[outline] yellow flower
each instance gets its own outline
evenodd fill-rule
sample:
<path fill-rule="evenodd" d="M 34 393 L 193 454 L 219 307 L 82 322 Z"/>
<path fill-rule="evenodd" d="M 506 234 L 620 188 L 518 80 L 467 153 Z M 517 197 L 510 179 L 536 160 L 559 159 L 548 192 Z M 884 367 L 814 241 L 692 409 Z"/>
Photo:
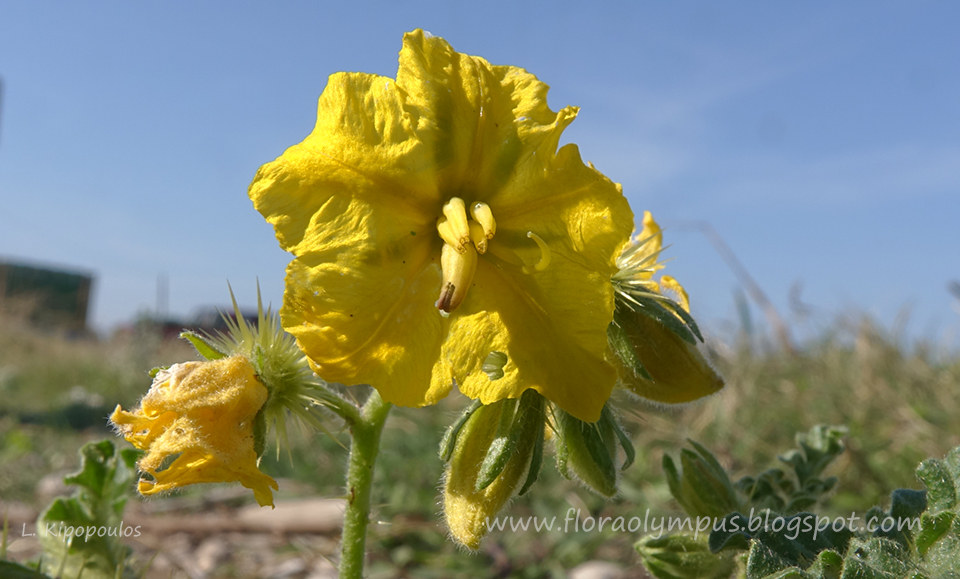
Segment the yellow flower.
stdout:
<path fill-rule="evenodd" d="M 723 380 L 697 348 L 697 342 L 703 339 L 689 311 L 689 299 L 683 287 L 671 276 L 661 276 L 659 283 L 652 278 L 664 266 L 657 261 L 663 247 L 661 229 L 649 212 L 644 212 L 643 229 L 634 242 L 617 260 L 619 271 L 611 278 L 617 293 L 617 305 L 614 320 L 610 328 L 611 345 L 622 362 L 619 367 L 621 384 L 645 399 L 668 404 L 685 403 L 714 393 L 723 387 Z"/>
<path fill-rule="evenodd" d="M 317 373 L 328 381 L 373 384 L 388 402 L 409 406 L 432 404 L 447 394 L 454 383 L 464 394 L 488 404 L 534 389 L 570 413 L 586 421 L 596 420 L 616 381 L 616 371 L 608 361 L 607 327 L 613 318 L 615 259 L 628 241 L 634 217 L 618 186 L 581 160 L 576 145 L 557 146 L 562 132 L 578 113 L 574 106 L 554 112 L 546 104 L 547 86 L 521 68 L 491 65 L 481 58 L 457 53 L 442 39 L 417 31 L 405 35 L 396 79 L 360 73 L 334 73 L 319 100 L 317 125 L 306 139 L 260 169 L 248 191 L 255 206 L 273 226 L 281 246 L 296 256 L 288 267 L 282 318 L 283 327 L 295 336 Z M 481 368 L 491 352 L 506 356 L 502 377 L 494 381 Z"/>
<path fill-rule="evenodd" d="M 140 449 L 147 451 L 138 463 L 139 468 L 150 475 L 154 480 L 140 480 L 138 490 L 145 496 L 196 483 L 219 482 L 238 482 L 253 491 L 260 506 L 273 505 L 272 489 L 279 488 L 275 480 L 258 470 L 258 455 L 254 448 L 254 420 L 268 398 L 267 389 L 257 378 L 246 356 L 237 355 L 217 360 L 177 364 L 157 373 L 150 389 L 134 412 L 123 411 L 118 405 L 110 419 L 127 440 Z"/>

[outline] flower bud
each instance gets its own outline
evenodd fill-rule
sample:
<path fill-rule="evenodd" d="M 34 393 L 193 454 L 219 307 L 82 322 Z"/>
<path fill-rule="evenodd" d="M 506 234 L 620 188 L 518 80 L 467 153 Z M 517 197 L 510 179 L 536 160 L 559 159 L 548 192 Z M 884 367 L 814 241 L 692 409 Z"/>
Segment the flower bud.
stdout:
<path fill-rule="evenodd" d="M 544 413 L 545 399 L 533 390 L 527 390 L 519 400 L 502 400 L 489 405 L 474 406 L 465 413 L 466 421 L 461 425 L 455 424 L 448 434 L 455 438 L 444 481 L 444 514 L 452 536 L 460 543 L 471 549 L 478 548 L 481 540 L 488 530 L 488 523 L 512 497 L 528 488 L 538 474 L 542 455 L 545 421 Z"/>
<path fill-rule="evenodd" d="M 672 404 L 689 402 L 716 392 L 723 387 L 723 380 L 712 367 L 697 347 L 697 341 L 702 339 L 693 321 L 685 311 L 672 302 L 636 297 L 642 301 L 642 306 L 621 301 L 617 305 L 613 321 L 608 328 L 608 340 L 620 362 L 620 383 L 643 398 L 657 402 Z"/>
<path fill-rule="evenodd" d="M 678 534 L 659 536 L 651 535 L 643 538 L 634 545 L 645 568 L 655 577 L 715 579 L 731 577 L 736 570 L 736 563 L 731 553 L 721 553 L 715 554 L 710 551 L 706 541 L 708 534 L 706 532 L 697 537 L 687 534 Z"/>
<path fill-rule="evenodd" d="M 673 460 L 666 454 L 663 458 L 663 466 L 671 493 L 688 515 L 697 517 L 701 516 L 722 517 L 741 508 L 739 497 L 726 472 L 710 451 L 693 441 L 689 441 L 695 450 L 683 449 L 680 456 L 681 470 L 677 469 Z"/>

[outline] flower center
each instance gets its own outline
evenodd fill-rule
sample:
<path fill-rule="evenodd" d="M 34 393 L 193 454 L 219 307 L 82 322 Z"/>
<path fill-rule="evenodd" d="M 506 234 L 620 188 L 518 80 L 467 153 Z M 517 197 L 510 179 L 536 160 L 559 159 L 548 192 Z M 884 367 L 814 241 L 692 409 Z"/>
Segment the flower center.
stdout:
<path fill-rule="evenodd" d="M 465 297 L 470 286 L 476 269 L 478 256 L 487 252 L 488 242 L 495 236 L 496 224 L 491 209 L 485 202 L 473 202 L 468 209 L 472 218 L 468 220 L 466 203 L 460 197 L 453 197 L 445 203 L 442 209 L 443 214 L 437 222 L 438 233 L 444 242 L 441 255 L 441 264 L 443 279 L 439 296 L 435 305 L 443 315 L 447 315 L 459 306 Z"/>

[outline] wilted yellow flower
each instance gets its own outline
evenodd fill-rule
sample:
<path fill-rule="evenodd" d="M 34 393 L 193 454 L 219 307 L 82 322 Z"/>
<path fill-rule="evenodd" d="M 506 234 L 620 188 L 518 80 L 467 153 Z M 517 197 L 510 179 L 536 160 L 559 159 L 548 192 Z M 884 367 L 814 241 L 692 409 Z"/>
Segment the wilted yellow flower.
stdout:
<path fill-rule="evenodd" d="M 257 453 L 254 447 L 254 424 L 257 414 L 264 405 L 268 396 L 267 388 L 258 380 L 253 367 L 245 356 L 237 355 L 217 360 L 176 364 L 157 373 L 151 387 L 134 412 L 123 411 L 118 405 L 110 419 L 127 440 L 146 453 L 137 464 L 140 469 L 151 476 L 153 480 L 141 479 L 137 489 L 145 496 L 196 483 L 221 482 L 238 482 L 254 491 L 257 502 L 262 506 L 274 504 L 271 488 L 278 489 L 276 481 L 259 470 Z"/>
<path fill-rule="evenodd" d="M 306 139 L 260 169 L 248 191 L 255 206 L 275 228 L 281 246 L 296 256 L 288 268 L 282 318 L 283 327 L 294 335 L 319 375 L 329 381 L 373 384 L 388 402 L 409 406 L 432 404 L 447 394 L 455 382 L 462 392 L 487 404 L 534 389 L 582 420 L 596 420 L 616 381 L 616 372 L 608 361 L 607 327 L 613 318 L 615 259 L 628 241 L 634 217 L 618 186 L 581 160 L 576 145 L 557 146 L 562 132 L 578 113 L 574 106 L 554 112 L 546 105 L 547 86 L 521 68 L 491 65 L 484 59 L 455 52 L 444 40 L 415 30 L 404 37 L 396 80 L 371 74 L 343 73 L 333 74 L 319 100 L 316 127 Z M 506 356 L 502 377 L 493 381 L 481 368 L 493 352 Z"/>

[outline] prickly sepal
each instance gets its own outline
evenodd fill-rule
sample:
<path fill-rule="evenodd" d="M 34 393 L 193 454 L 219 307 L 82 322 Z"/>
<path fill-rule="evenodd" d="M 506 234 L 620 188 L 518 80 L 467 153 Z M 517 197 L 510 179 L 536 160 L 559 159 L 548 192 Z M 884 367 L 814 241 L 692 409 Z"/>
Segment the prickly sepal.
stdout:
<path fill-rule="evenodd" d="M 444 481 L 444 513 L 450 533 L 458 542 L 471 549 L 478 548 L 481 540 L 488 530 L 489 521 L 519 491 L 525 491 L 535 479 L 540 467 L 545 427 L 545 399 L 533 390 L 528 390 L 517 400 L 504 400 L 488 405 L 472 407 L 465 413 L 466 421 L 451 428 L 446 446 L 453 444 Z M 447 454 L 442 447 L 441 456 Z"/>
<path fill-rule="evenodd" d="M 621 469 L 627 468 L 633 462 L 634 450 L 629 439 L 622 430 L 609 406 L 605 406 L 598 421 L 594 423 L 584 422 L 556 407 L 552 409 L 557 432 L 556 450 L 558 470 L 568 479 L 574 475 L 585 483 L 589 488 L 606 497 L 612 497 L 617 493 L 618 471 L 615 465 L 618 445 L 625 451 L 626 459 Z"/>
<path fill-rule="evenodd" d="M 253 367 L 258 379 L 267 389 L 269 397 L 253 421 L 255 448 L 258 458 L 265 452 L 267 430 L 273 430 L 276 436 L 278 456 L 281 446 L 287 446 L 286 418 L 292 416 L 304 424 L 326 432 L 316 413 L 316 407 L 322 406 L 341 414 L 339 409 L 343 402 L 342 398 L 327 387 L 326 383 L 314 374 L 292 336 L 284 331 L 277 315 L 268 308 L 264 309 L 258 287 L 258 315 L 255 323 L 248 321 L 242 314 L 231 289 L 230 293 L 234 310 L 233 315 L 221 314 L 228 330 L 212 335 L 185 331 L 179 335 L 190 342 L 200 354 L 209 360 L 238 355 L 246 357 Z"/>

